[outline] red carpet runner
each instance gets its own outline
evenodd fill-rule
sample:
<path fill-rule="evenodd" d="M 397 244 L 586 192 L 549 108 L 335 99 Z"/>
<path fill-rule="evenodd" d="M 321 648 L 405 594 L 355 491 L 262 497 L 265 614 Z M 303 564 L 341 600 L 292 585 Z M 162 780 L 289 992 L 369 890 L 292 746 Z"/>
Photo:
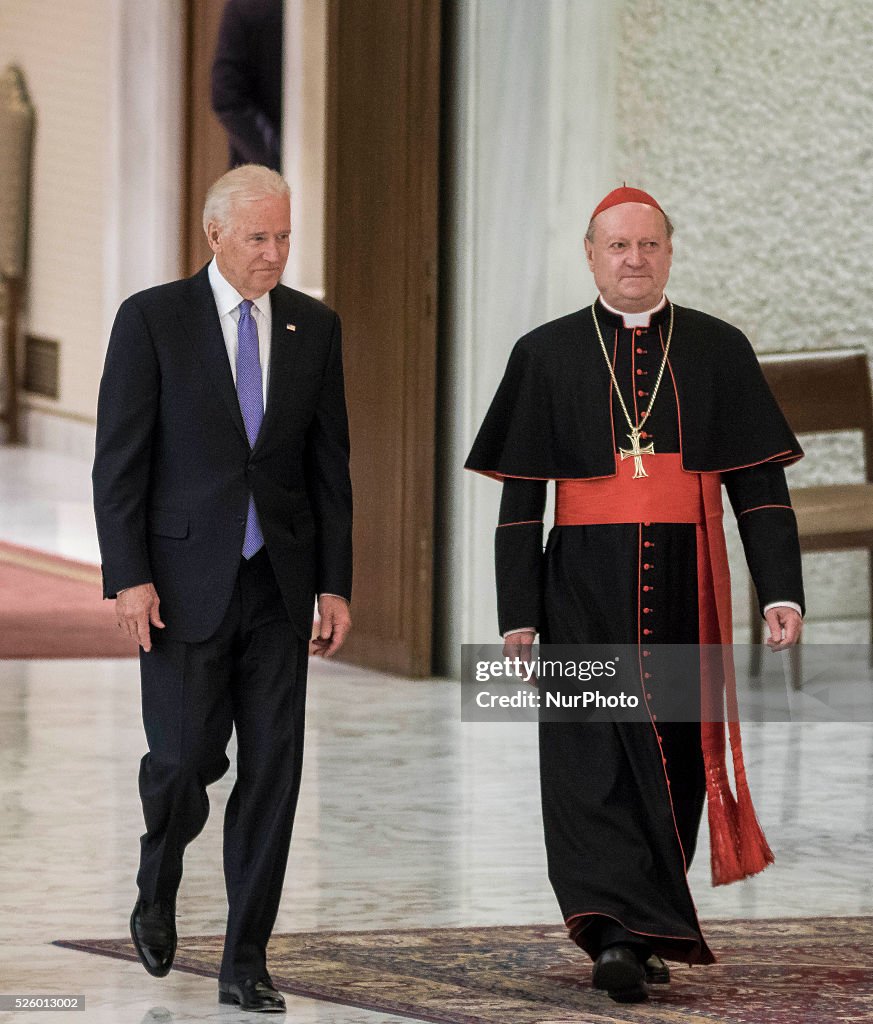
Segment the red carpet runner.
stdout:
<path fill-rule="evenodd" d="M 18 659 L 132 657 L 136 655 L 136 646 L 130 638 L 122 635 L 116 624 L 114 602 L 102 601 L 101 578 L 99 567 L 0 541 L 0 659 Z"/>

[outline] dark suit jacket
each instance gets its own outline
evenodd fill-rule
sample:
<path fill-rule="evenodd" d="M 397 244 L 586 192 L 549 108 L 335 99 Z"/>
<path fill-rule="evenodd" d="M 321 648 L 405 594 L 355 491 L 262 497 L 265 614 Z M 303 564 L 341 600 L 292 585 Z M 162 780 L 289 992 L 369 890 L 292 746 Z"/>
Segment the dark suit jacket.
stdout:
<path fill-rule="evenodd" d="M 228 0 L 223 13 L 212 70 L 212 107 L 228 134 L 230 150 L 230 168 L 245 163 L 257 163 L 280 170 L 283 46 L 283 0 Z"/>
<path fill-rule="evenodd" d="M 272 337 L 266 415 L 253 451 L 249 446 L 206 267 L 194 277 L 149 289 L 124 301 L 118 312 L 110 339 L 100 391 L 93 481 L 96 520 L 102 557 L 105 598 L 135 584 L 155 583 L 167 636 L 187 642 L 201 642 L 216 630 L 227 608 L 240 563 L 249 494 L 253 493 L 268 551 L 290 619 L 301 636 L 310 636 L 315 592 L 351 596 L 351 489 L 348 468 L 348 435 L 341 353 L 341 330 L 338 315 L 318 301 L 279 284 L 271 293 Z"/>

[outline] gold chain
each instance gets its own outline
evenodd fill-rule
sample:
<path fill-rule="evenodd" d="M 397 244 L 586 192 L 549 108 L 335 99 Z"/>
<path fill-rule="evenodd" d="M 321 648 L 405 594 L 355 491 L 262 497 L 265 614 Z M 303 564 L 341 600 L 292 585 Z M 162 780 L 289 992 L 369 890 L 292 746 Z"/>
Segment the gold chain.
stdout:
<path fill-rule="evenodd" d="M 672 338 L 674 322 L 674 308 L 668 300 L 670 308 L 670 316 L 667 341 L 665 347 L 663 357 L 655 385 L 647 408 L 640 418 L 639 423 L 635 425 L 631 419 L 618 384 L 613 367 L 604 342 L 596 313 L 595 304 L 590 307 L 597 335 L 611 378 L 618 399 L 630 430 L 638 435 L 650 414 L 656 398 L 667 363 L 669 349 Z"/>

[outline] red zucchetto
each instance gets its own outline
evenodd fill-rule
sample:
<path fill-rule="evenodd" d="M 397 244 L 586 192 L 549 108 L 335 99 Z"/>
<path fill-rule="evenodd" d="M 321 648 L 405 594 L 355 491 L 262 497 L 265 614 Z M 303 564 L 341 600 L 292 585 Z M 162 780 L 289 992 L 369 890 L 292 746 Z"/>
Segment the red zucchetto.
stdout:
<path fill-rule="evenodd" d="M 652 196 L 641 190 L 631 187 L 623 186 L 615 189 L 605 196 L 596 208 L 591 217 L 591 221 L 604 211 L 614 206 L 626 203 L 638 203 L 651 206 L 663 213 L 662 208 Z"/>

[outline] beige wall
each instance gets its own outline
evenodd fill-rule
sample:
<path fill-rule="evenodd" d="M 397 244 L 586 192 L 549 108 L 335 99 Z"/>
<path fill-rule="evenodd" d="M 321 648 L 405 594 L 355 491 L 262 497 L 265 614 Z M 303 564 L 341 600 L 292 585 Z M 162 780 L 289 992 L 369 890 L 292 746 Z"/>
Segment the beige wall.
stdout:
<path fill-rule="evenodd" d="M 76 0 L 75 4 L 49 0 L 0 0 L 0 66 L 15 62 L 22 67 L 37 114 L 32 213 L 30 282 L 26 321 L 28 331 L 61 341 L 60 398 L 56 403 L 33 399 L 30 403 L 93 419 L 99 370 L 104 350 L 104 273 L 103 260 L 108 172 L 110 95 L 110 28 L 111 0 Z"/>
<path fill-rule="evenodd" d="M 120 301 L 133 292 L 178 276 L 181 174 L 183 5 L 177 0 L 0 0 L 0 67 L 14 61 L 23 68 L 36 110 L 30 286 L 24 329 L 61 342 L 60 399 L 53 401 L 25 395 L 24 432 L 29 445 L 91 457 L 97 393 L 110 326 Z"/>

